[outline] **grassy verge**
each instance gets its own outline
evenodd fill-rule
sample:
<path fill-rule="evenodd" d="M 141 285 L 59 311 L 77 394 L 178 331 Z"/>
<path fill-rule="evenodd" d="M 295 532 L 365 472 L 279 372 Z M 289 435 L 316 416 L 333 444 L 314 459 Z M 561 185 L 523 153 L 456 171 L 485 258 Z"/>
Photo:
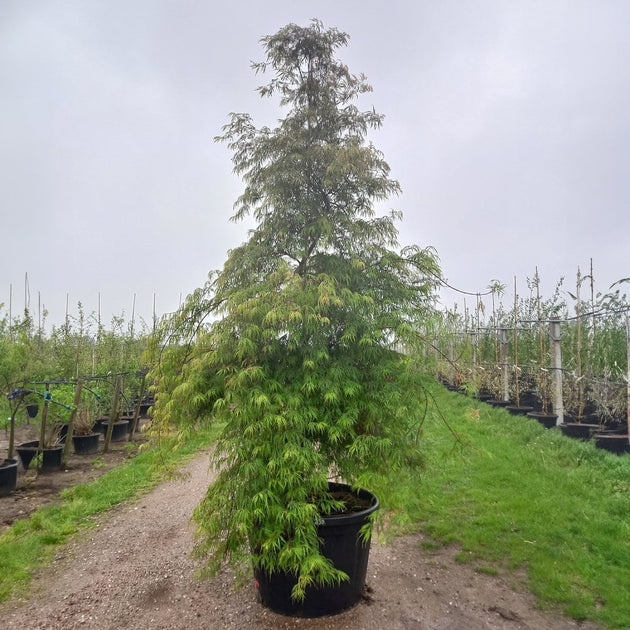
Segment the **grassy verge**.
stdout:
<path fill-rule="evenodd" d="M 58 546 L 66 542 L 70 536 L 93 522 L 91 517 L 129 499 L 135 498 L 151 489 L 164 478 L 166 473 L 185 458 L 211 444 L 215 436 L 215 431 L 209 430 L 190 439 L 184 446 L 177 450 L 170 449 L 167 443 L 161 448 L 151 448 L 142 451 L 133 459 L 105 474 L 95 481 L 70 488 L 62 492 L 62 500 L 59 504 L 38 510 L 28 518 L 16 522 L 0 538 L 0 602 L 5 601 L 11 596 L 26 593 L 34 571 L 50 562 Z"/>
<path fill-rule="evenodd" d="M 433 390 L 437 404 L 431 408 L 422 435 L 427 468 L 409 474 L 408 479 L 396 479 L 398 498 L 404 506 L 405 522 L 411 526 L 418 526 L 440 543 L 454 542 L 461 546 L 460 561 L 476 563 L 480 570 L 488 572 L 488 562 L 499 571 L 521 567 L 527 571 L 530 587 L 542 607 L 557 607 L 574 618 L 595 620 L 611 628 L 630 628 L 630 455 L 619 457 L 563 436 L 556 429 L 546 430 L 533 420 L 510 416 L 505 410 L 492 408 L 436 386 Z"/>

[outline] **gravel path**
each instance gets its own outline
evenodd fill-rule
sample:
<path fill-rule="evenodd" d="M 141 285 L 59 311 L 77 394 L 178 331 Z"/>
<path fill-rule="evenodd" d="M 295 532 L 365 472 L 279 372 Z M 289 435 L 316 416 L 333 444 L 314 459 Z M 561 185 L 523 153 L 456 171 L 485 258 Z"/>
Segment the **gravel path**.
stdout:
<path fill-rule="evenodd" d="M 492 576 L 475 572 L 472 566 L 456 563 L 454 548 L 428 552 L 420 549 L 421 536 L 405 536 L 384 547 L 373 540 L 368 573 L 369 598 L 339 616 L 320 619 L 284 618 L 265 609 L 257 601 L 253 584 L 234 590 L 232 577 L 228 572 L 208 581 L 195 580 L 196 563 L 189 555 L 194 542 L 189 517 L 212 479 L 206 455 L 192 460 L 189 466 L 190 477 L 182 481 L 168 481 L 134 503 L 122 505 L 98 519 L 97 526 L 64 549 L 52 565 L 37 576 L 31 601 L 0 605 L 1 627 L 10 629 L 101 630 L 196 629 L 317 630 L 363 629 L 368 630 L 567 630 L 571 629 L 594 630 L 599 626 L 574 621 L 536 610 L 533 599 L 523 586 L 522 575 Z"/>

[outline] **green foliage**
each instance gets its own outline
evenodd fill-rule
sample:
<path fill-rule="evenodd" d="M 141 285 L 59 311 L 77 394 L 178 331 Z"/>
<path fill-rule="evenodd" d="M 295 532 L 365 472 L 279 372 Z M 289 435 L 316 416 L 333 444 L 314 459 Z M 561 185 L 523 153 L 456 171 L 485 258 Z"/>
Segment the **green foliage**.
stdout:
<path fill-rule="evenodd" d="M 564 290 L 564 278 L 558 282 L 550 296 L 544 297 L 540 292 L 541 280 L 537 270 L 534 277 L 527 280 L 527 291 L 515 299 L 509 308 L 499 301 L 500 292 L 495 285 L 491 285 L 492 310 L 487 309 L 479 295 L 476 308 L 459 313 L 455 310 L 441 313 L 432 335 L 440 354 L 435 371 L 443 380 L 472 391 L 488 389 L 501 399 L 500 330 L 504 329 L 507 340 L 507 361 L 510 367 L 509 392 L 514 402 L 517 382 L 520 391 L 535 390 L 542 400 L 544 410 L 549 410 L 551 390 L 549 323 L 552 318 L 560 320 L 563 376 L 564 412 L 583 420 L 591 412 L 595 412 L 601 421 L 625 419 L 627 412 L 626 380 L 627 368 L 626 316 L 630 309 L 628 298 L 619 287 L 629 279 L 618 280 L 606 293 L 596 292 L 592 285 L 590 295 L 585 297 L 586 282 L 592 283 L 591 275 L 583 276 L 578 272 L 575 292 Z"/>
<path fill-rule="evenodd" d="M 63 326 L 53 327 L 48 335 L 41 326 L 36 328 L 29 312 L 25 311 L 23 316 L 10 318 L 0 311 L 0 417 L 10 427 L 8 456 L 13 453 L 15 425 L 27 420 L 25 408 L 28 403 L 42 402 L 42 396 L 23 390 L 45 393 L 45 382 L 50 383 L 50 394 L 54 402 L 49 407 L 51 413 L 47 421 L 48 429 L 53 426 L 55 420 L 67 421 L 71 412 L 62 405 L 72 406 L 75 383 L 78 375 L 87 379 L 84 400 L 91 389 L 91 403 L 100 400 L 100 411 L 109 413 L 111 406 L 113 374 L 125 373 L 123 402 L 130 406 L 139 388 L 140 378 L 135 374 L 139 367 L 146 340 L 141 333 L 134 333 L 132 325 L 125 330 L 123 317 L 113 317 L 110 330 L 106 330 L 99 322 L 96 332 L 93 330 L 94 316 L 85 314 L 79 302 L 77 317 L 68 316 Z"/>
<path fill-rule="evenodd" d="M 307 28 L 290 25 L 263 40 L 267 60 L 253 66 L 257 72 L 273 71 L 274 78 L 259 90 L 262 96 L 278 95 L 288 114 L 274 129 L 256 128 L 248 115 L 234 113 L 220 138 L 233 152 L 234 169 L 245 181 L 245 190 L 236 203 L 235 221 L 252 214 L 257 223 L 246 243 L 231 251 L 222 271 L 212 274 L 206 286 L 192 294 L 176 317 L 164 323 L 151 344 L 150 355 L 157 365 L 151 375 L 157 390 L 154 422 L 158 432 L 166 433 L 174 422 L 184 435 L 201 422 L 224 422 L 215 453 L 219 475 L 195 513 L 200 536 L 199 553 L 209 557 L 208 567 L 212 572 L 227 558 L 237 561 L 253 552 L 253 563 L 267 571 L 287 570 L 300 577 L 293 596 L 302 597 L 306 586 L 344 579 L 319 553 L 317 519 L 335 507 L 326 489 L 331 476 L 359 485 L 370 470 L 372 477 L 419 463 L 419 430 L 423 409 L 417 402 L 422 370 L 394 349 L 395 342 L 416 345 L 418 326 L 433 313 L 433 288 L 439 270 L 433 250 L 398 246 L 395 212 L 379 217 L 373 206 L 400 190 L 380 152 L 367 141 L 367 130 L 379 127 L 383 118 L 372 110 L 360 111 L 352 101 L 371 89 L 362 77 L 353 76 L 334 54 L 349 37 L 314 20 Z"/>

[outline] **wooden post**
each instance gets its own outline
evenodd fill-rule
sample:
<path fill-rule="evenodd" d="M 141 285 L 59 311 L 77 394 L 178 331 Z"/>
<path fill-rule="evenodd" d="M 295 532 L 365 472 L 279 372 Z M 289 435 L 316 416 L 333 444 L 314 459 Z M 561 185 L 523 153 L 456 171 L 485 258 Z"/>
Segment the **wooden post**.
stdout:
<path fill-rule="evenodd" d="M 137 429 L 140 413 L 140 409 L 144 395 L 146 384 L 146 372 L 143 372 L 139 390 L 137 402 L 135 406 L 131 429 L 129 433 L 129 440 L 130 442 L 133 438 Z"/>
<path fill-rule="evenodd" d="M 45 392 L 40 425 L 40 437 L 37 452 L 37 454 L 43 453 L 44 446 L 45 442 L 46 432 L 46 426 L 47 418 L 50 396 L 50 385 L 47 381 L 45 384 Z M 39 461 L 38 470 L 41 466 L 42 457 Z"/>
<path fill-rule="evenodd" d="M 562 392 L 562 367 L 561 344 L 560 319 L 551 319 L 549 326 L 549 334 L 551 345 L 551 357 L 552 363 L 551 367 L 553 382 L 553 392 L 552 396 L 553 404 L 553 411 L 557 416 L 556 424 L 560 426 L 564 421 L 563 399 Z"/>
<path fill-rule="evenodd" d="M 455 386 L 456 378 L 456 372 L 454 362 L 454 343 L 451 335 L 448 342 L 448 349 L 449 371 L 450 376 L 449 383 L 451 386 Z"/>
<path fill-rule="evenodd" d="M 509 379 L 507 355 L 508 351 L 508 340 L 507 329 L 503 327 L 499 329 L 499 342 L 500 360 L 502 375 L 503 401 L 510 401 L 509 392 Z"/>
<path fill-rule="evenodd" d="M 68 424 L 68 428 L 62 456 L 62 467 L 65 467 L 68 459 L 71 445 L 74 428 L 74 420 L 76 416 L 80 402 L 83 385 L 83 380 L 79 379 L 77 382 L 74 393 L 73 406 Z"/>
<path fill-rule="evenodd" d="M 107 454 L 110 444 L 114 423 L 118 420 L 119 414 L 119 406 L 120 394 L 122 387 L 122 375 L 117 375 L 115 382 L 112 404 L 107 429 L 105 436 L 103 452 Z"/>

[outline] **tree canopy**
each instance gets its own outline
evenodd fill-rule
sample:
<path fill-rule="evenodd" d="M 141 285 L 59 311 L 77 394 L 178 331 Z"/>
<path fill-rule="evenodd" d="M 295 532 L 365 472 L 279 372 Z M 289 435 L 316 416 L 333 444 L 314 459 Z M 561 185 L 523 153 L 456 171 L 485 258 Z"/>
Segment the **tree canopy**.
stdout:
<path fill-rule="evenodd" d="M 230 252 L 222 270 L 212 273 L 207 285 L 190 296 L 181 311 L 163 327 L 155 341 L 161 344 L 161 360 L 152 374 L 157 384 L 156 425 L 177 422 L 184 430 L 206 419 L 225 423 L 214 455 L 220 474 L 195 514 L 203 538 L 199 550 L 210 554 L 210 568 L 216 568 L 224 558 L 254 549 L 254 563 L 271 571 L 281 568 L 300 575 L 296 596 L 309 584 L 341 578 L 319 554 L 315 517 L 333 508 L 325 489 L 331 475 L 361 485 L 365 472 L 409 464 L 417 454 L 420 416 L 416 374 L 409 358 L 397 351 L 396 344 L 417 339 L 418 324 L 431 315 L 439 269 L 434 250 L 417 246 L 399 247 L 396 224 L 399 212 L 379 213 L 377 205 L 401 191 L 382 154 L 368 140 L 368 131 L 379 128 L 384 118 L 373 110 L 360 111 L 355 101 L 371 89 L 363 75 L 356 76 L 335 56 L 349 36 L 314 19 L 306 28 L 291 24 L 262 40 L 267 60 L 252 65 L 256 73 L 272 73 L 271 81 L 258 89 L 262 97 L 278 96 L 285 115 L 274 128 L 256 127 L 249 114 L 233 113 L 218 139 L 232 149 L 234 170 L 244 180 L 244 191 L 235 204 L 234 221 L 251 214 L 257 223 L 245 243 Z"/>

